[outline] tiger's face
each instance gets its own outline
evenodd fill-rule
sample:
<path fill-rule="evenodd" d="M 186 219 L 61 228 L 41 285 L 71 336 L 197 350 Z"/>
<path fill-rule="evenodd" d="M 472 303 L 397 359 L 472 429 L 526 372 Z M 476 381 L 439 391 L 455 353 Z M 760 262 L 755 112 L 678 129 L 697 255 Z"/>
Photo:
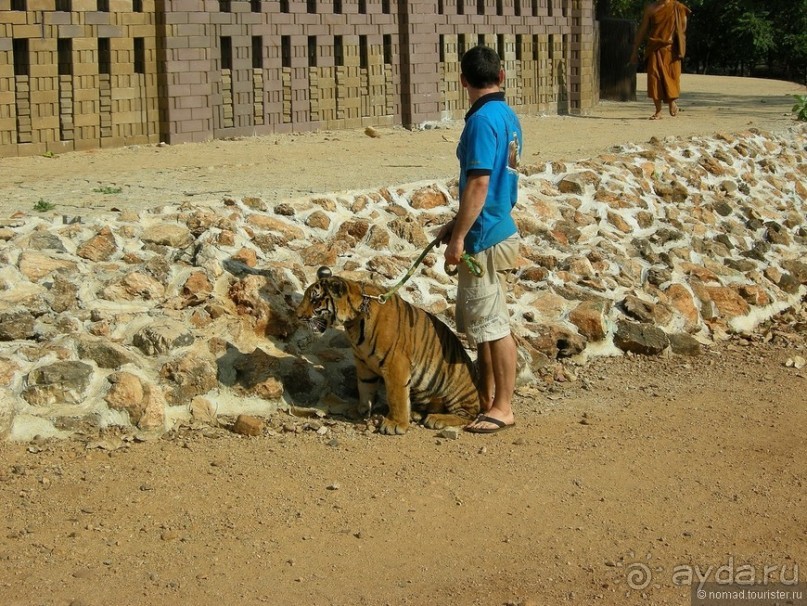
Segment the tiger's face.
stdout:
<path fill-rule="evenodd" d="M 309 328 L 314 332 L 321 334 L 338 322 L 343 322 L 349 319 L 347 313 L 346 298 L 349 290 L 347 282 L 341 278 L 333 277 L 329 269 L 324 267 L 318 270 L 318 280 L 307 288 L 301 301 L 296 310 L 297 318 L 306 322 Z"/>

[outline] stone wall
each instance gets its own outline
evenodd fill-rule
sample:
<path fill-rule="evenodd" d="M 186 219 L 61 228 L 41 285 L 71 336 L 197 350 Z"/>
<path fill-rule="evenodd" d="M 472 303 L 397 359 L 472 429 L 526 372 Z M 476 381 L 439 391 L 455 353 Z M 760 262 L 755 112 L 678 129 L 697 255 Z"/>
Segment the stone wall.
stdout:
<path fill-rule="evenodd" d="M 459 56 L 468 48 L 482 42 L 497 49 L 505 62 L 509 100 L 522 113 L 583 113 L 598 102 L 597 31 L 591 0 L 333 0 L 0 0 L 0 157 L 157 142 L 176 143 L 281 132 L 397 125 L 413 127 L 432 121 L 462 118 L 468 103 L 459 83 Z"/>
<path fill-rule="evenodd" d="M 268 205 L 259 198 L 225 199 L 202 204 L 171 205 L 140 213 L 122 210 L 76 223 L 59 214 L 18 213 L 0 226 L 0 435 L 13 438 L 87 435 L 100 429 L 162 433 L 181 423 L 212 423 L 241 414 L 269 415 L 280 408 L 304 407 L 298 414 L 358 415 L 355 373 L 350 347 L 340 330 L 332 329 L 319 338 L 296 322 L 294 308 L 322 265 L 336 274 L 391 287 L 404 275 L 439 225 L 453 217 L 457 183 L 452 180 L 308 197 Z M 634 146 L 586 161 L 525 166 L 515 216 L 522 239 L 511 305 L 512 325 L 535 381 L 572 380 L 575 365 L 595 355 L 693 355 L 732 334 L 751 334 L 765 321 L 786 309 L 802 309 L 807 286 L 807 126 L 776 135 L 754 132 Z M 399 294 L 452 324 L 456 282 L 445 273 L 439 255 L 431 252 Z"/>

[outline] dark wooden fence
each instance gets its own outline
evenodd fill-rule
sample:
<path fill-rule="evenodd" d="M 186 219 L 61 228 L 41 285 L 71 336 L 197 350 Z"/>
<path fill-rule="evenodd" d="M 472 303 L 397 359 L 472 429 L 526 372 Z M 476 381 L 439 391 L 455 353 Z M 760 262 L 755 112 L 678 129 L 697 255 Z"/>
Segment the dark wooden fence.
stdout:
<path fill-rule="evenodd" d="M 637 27 L 636 22 L 629 20 L 609 18 L 601 18 L 600 26 L 600 99 L 618 101 L 631 101 L 636 100 L 636 65 L 629 64 L 631 50 Z"/>

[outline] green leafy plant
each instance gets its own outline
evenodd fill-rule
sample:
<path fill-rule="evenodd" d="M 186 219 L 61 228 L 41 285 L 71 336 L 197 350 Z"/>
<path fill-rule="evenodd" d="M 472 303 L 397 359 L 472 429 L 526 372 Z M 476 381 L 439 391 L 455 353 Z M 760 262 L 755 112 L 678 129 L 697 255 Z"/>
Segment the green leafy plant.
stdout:
<path fill-rule="evenodd" d="M 807 121 L 807 95 L 794 95 L 796 102 L 793 107 L 792 111 L 796 116 L 798 120 L 803 121 Z"/>
<path fill-rule="evenodd" d="M 41 198 L 33 205 L 33 210 L 39 212 L 46 212 L 52 210 L 56 205 Z"/>
<path fill-rule="evenodd" d="M 55 155 L 53 151 L 49 150 L 42 154 L 43 157 L 49 158 L 53 158 Z"/>
<path fill-rule="evenodd" d="M 117 194 L 122 193 L 123 189 L 120 187 L 103 186 L 92 190 L 97 193 L 101 193 L 106 195 L 113 194 Z"/>

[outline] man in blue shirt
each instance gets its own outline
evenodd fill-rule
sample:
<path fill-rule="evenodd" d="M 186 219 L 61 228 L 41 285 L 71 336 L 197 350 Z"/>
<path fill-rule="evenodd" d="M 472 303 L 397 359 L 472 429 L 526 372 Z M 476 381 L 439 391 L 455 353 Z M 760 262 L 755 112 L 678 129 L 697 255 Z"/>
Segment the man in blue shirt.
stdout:
<path fill-rule="evenodd" d="M 470 341 L 477 346 L 481 414 L 464 429 L 476 433 L 492 433 L 515 425 L 511 403 L 515 387 L 517 347 L 510 330 L 510 318 L 507 306 L 507 277 L 514 268 L 518 253 L 518 232 L 511 213 L 517 199 L 518 177 L 517 167 L 522 145 L 522 130 L 517 116 L 507 104 L 501 86 L 505 75 L 498 55 L 492 48 L 477 46 L 466 52 L 461 59 L 461 83 L 468 92 L 471 106 L 465 117 L 466 122 L 456 151 L 460 166 L 459 189 L 459 209 L 456 218 L 445 225 L 438 234 L 447 245 L 445 256 L 446 264 L 459 266 L 456 321 L 458 330 L 466 333 Z M 470 254 L 485 271 L 481 277 L 475 276 L 461 260 L 463 252 Z"/>

